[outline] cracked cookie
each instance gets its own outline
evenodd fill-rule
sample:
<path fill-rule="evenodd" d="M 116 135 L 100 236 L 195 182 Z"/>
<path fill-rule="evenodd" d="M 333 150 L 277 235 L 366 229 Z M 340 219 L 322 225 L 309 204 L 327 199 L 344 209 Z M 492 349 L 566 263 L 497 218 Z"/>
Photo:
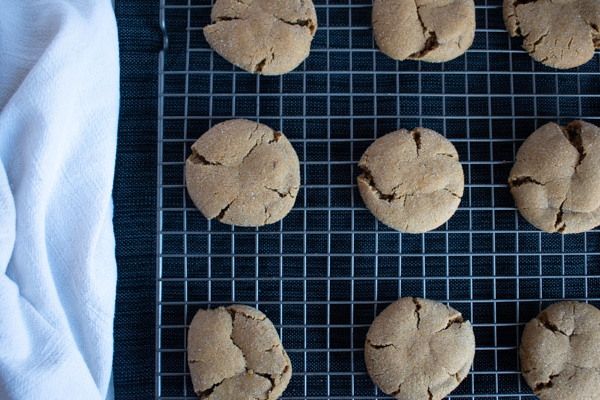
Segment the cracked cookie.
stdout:
<path fill-rule="evenodd" d="M 600 2 L 596 0 L 504 0 L 503 13 L 506 27 L 511 36 L 524 36 L 523 47 L 534 59 L 551 67 L 566 69 L 579 66 L 587 62 L 593 57 L 595 49 L 600 48 Z"/>
<path fill-rule="evenodd" d="M 545 124 L 528 137 L 518 151 L 516 161 L 510 173 L 509 184 L 518 209 L 524 218 L 537 228 L 547 232 L 578 233 L 591 229 L 600 224 L 600 130 L 597 126 L 577 120 L 564 127 L 551 123 Z"/>
<path fill-rule="evenodd" d="M 380 50 L 389 57 L 399 60 L 410 59 L 432 62 L 442 62 L 451 60 L 463 54 L 472 44 L 475 31 L 475 9 L 473 0 L 374 0 L 373 4 L 372 21 L 375 40 Z"/>
<path fill-rule="evenodd" d="M 317 27 L 317 19 L 315 9 L 311 0 L 216 0 L 210 15 L 213 23 L 204 27 L 204 35 L 210 46 L 225 59 L 248 72 L 270 75 L 284 74 L 296 68 L 309 54 L 311 43 Z"/>
<path fill-rule="evenodd" d="M 544 400 L 589 400 L 598 398 L 600 391 L 600 329 L 600 310 L 588 304 L 572 301 L 564 301 L 552 305 L 544 310 L 527 324 L 524 330 L 521 342 L 520 353 L 522 371 L 527 382 L 537 396 Z"/>
<path fill-rule="evenodd" d="M 199 310 L 193 319 L 188 332 L 188 363 L 194 390 L 204 400 L 275 400 L 282 394 L 290 381 L 292 370 L 290 360 L 281 344 L 278 334 L 271 322 L 262 312 L 244 305 L 233 305 L 226 308 Z"/>
<path fill-rule="evenodd" d="M 390 133 L 378 139 L 370 145 L 361 158 L 358 166 L 364 171 L 358 178 L 358 186 L 362 197 L 367 207 L 377 219 L 391 228 L 408 233 L 421 233 L 435 229 L 447 221 L 455 212 L 461 200 L 464 188 L 464 180 L 463 171 L 458 159 L 458 153 L 450 141 L 432 130 L 421 128 L 416 128 L 410 132 L 404 129 Z"/>
<path fill-rule="evenodd" d="M 475 342 L 473 330 L 469 321 L 463 321 L 461 313 L 450 307 L 436 301 L 408 297 L 400 299 L 389 306 L 375 319 L 368 332 L 365 347 L 365 360 L 369 375 L 376 385 L 384 392 L 398 399 L 415 400 L 439 400 L 454 390 L 468 374 L 474 358 L 475 350 Z"/>
<path fill-rule="evenodd" d="M 214 126 L 199 138 L 192 146 L 192 153 L 186 161 L 186 184 L 188 192 L 195 205 L 207 219 L 215 218 L 226 224 L 244 226 L 261 226 L 279 221 L 293 208 L 300 183 L 299 161 L 295 151 L 284 135 L 262 124 L 246 120 L 238 119 L 223 122 Z"/>

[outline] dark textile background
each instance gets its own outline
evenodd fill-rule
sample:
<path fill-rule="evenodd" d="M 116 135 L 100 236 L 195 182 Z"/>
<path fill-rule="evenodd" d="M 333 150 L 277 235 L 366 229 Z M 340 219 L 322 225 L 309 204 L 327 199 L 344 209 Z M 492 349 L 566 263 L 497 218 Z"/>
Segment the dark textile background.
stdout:
<path fill-rule="evenodd" d="M 116 0 L 116 13 L 119 32 L 121 72 L 121 97 L 116 169 L 113 195 L 115 205 L 114 222 L 118 276 L 114 340 L 115 344 L 113 368 L 114 372 L 115 398 L 120 399 L 148 399 L 154 397 L 155 297 L 156 231 L 156 173 L 158 53 L 162 45 L 162 38 L 158 23 L 159 1 L 135 0 Z"/>

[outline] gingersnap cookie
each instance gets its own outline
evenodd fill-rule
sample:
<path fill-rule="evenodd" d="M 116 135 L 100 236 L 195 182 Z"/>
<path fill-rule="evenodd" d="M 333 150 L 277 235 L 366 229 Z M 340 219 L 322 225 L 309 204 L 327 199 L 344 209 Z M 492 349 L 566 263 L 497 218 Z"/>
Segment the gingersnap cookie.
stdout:
<path fill-rule="evenodd" d="M 193 319 L 188 332 L 188 363 L 194 390 L 204 400 L 273 400 L 279 398 L 289 383 L 292 372 L 290 360 L 281 343 L 278 334 L 271 322 L 262 312 L 244 305 L 233 305 L 226 308 L 199 310 Z"/>
<path fill-rule="evenodd" d="M 421 128 L 416 128 L 410 132 L 404 129 L 390 133 L 376 140 L 365 152 L 358 165 L 364 171 L 358 178 L 358 186 L 362 197 L 368 209 L 374 214 L 376 218 L 391 228 L 408 233 L 421 233 L 437 228 L 448 220 L 455 212 L 461 200 L 464 188 L 464 178 L 462 168 L 458 160 L 458 153 L 450 141 L 432 130 Z"/>
<path fill-rule="evenodd" d="M 204 35 L 210 46 L 225 59 L 248 72 L 270 75 L 279 75 L 293 70 L 308 56 L 311 43 L 317 27 L 316 11 L 311 0 L 216 0 L 211 12 L 212 24 L 204 27 Z"/>
<path fill-rule="evenodd" d="M 207 219 L 215 218 L 226 224 L 245 226 L 261 226 L 279 221 L 293 208 L 300 183 L 299 161 L 295 151 L 285 136 L 262 124 L 246 120 L 236 119 L 217 124 L 199 138 L 192 146 L 192 155 L 186 160 L 186 182 L 188 193 L 196 206 Z"/>
<path fill-rule="evenodd" d="M 472 44 L 475 31 L 475 8 L 473 0 L 373 0 L 372 21 L 375 40 L 380 50 L 391 58 L 399 60 L 410 59 L 432 62 L 442 62 L 451 60 L 463 54 Z"/>
<path fill-rule="evenodd" d="M 524 330 L 521 342 L 520 353 L 522 371 L 527 382 L 537 396 L 544 400 L 589 400 L 598 398 L 600 391 L 600 346 L 600 310 L 588 304 L 574 301 L 564 301 L 552 305 L 544 310 L 527 324 Z"/>
<path fill-rule="evenodd" d="M 577 120 L 564 127 L 551 123 L 544 125 L 528 137 L 518 151 L 516 161 L 510 173 L 509 184 L 518 209 L 524 218 L 537 228 L 547 232 L 572 233 L 584 232 L 600 224 L 600 130 L 597 126 Z"/>
<path fill-rule="evenodd" d="M 551 67 L 567 69 L 579 66 L 589 61 L 594 56 L 594 50 L 600 48 L 600 2 L 596 0 L 504 0 L 503 13 L 506 27 L 511 36 L 524 36 L 523 47 L 534 59 Z"/>
<path fill-rule="evenodd" d="M 365 347 L 365 360 L 369 375 L 375 384 L 384 392 L 398 399 L 412 400 L 417 399 L 439 400 L 454 390 L 468 374 L 474 358 L 475 350 L 475 342 L 473 330 L 469 321 L 463 321 L 461 313 L 452 308 L 441 303 L 426 299 L 406 297 L 400 299 L 386 308 L 374 321 L 368 332 Z"/>

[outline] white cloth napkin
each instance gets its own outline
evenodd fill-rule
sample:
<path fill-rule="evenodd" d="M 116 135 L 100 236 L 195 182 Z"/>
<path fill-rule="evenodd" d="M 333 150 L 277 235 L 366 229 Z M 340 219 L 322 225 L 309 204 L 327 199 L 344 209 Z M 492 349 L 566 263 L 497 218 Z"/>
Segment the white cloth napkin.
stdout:
<path fill-rule="evenodd" d="M 119 69 L 116 21 L 110 0 L 0 0 L 0 399 L 106 399 L 112 367 L 114 309 L 116 285 L 116 269 L 111 196 L 114 171 L 119 100 Z"/>

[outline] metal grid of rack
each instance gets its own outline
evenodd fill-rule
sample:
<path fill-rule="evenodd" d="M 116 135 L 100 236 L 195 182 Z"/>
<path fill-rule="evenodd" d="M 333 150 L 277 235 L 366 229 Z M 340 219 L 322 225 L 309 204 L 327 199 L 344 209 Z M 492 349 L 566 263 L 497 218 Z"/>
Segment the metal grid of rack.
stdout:
<path fill-rule="evenodd" d="M 459 310 L 473 323 L 478 348 L 471 374 L 451 395 L 451 399 L 535 399 L 519 372 L 518 347 L 523 325 L 549 303 L 563 299 L 585 300 L 597 305 L 600 299 L 600 230 L 565 236 L 542 233 L 531 226 L 517 213 L 506 182 L 518 147 L 531 132 L 549 120 L 564 124 L 579 118 L 600 124 L 600 62 L 598 56 L 578 69 L 557 71 L 535 62 L 520 48 L 520 39 L 511 39 L 504 28 L 500 0 L 476 0 L 477 33 L 472 47 L 463 57 L 441 64 L 391 60 L 375 48 L 370 27 L 371 0 L 315 0 L 319 25 L 309 58 L 293 72 L 275 77 L 253 75 L 236 68 L 209 49 L 201 30 L 210 20 L 211 0 L 161 0 L 161 25 L 168 34 L 168 48 L 159 58 L 159 115 L 157 233 L 156 399 L 195 399 L 186 362 L 186 329 L 197 309 L 239 303 L 257 306 L 274 322 L 292 362 L 294 374 L 283 399 L 388 399 L 369 381 L 363 358 L 363 346 L 367 328 L 378 313 L 401 296 L 421 296 L 444 302 Z M 300 157 L 302 184 L 294 209 L 280 222 L 260 228 L 233 227 L 204 219 L 187 195 L 184 183 L 184 164 L 193 142 L 212 125 L 231 118 L 253 119 L 285 133 Z M 397 233 L 377 222 L 365 207 L 356 188 L 359 158 L 374 139 L 396 129 L 424 126 L 444 134 L 457 148 L 465 174 L 465 195 L 453 219 L 435 231 L 417 235 Z"/>

